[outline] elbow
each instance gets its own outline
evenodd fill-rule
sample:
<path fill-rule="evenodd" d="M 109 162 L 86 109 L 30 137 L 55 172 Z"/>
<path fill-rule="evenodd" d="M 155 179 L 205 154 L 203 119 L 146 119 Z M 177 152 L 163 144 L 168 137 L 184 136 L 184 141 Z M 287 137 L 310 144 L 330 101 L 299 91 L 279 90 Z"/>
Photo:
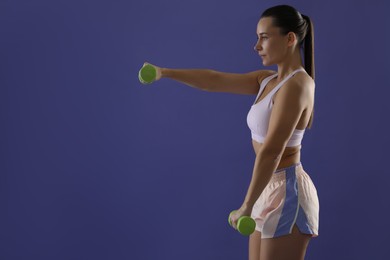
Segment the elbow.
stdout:
<path fill-rule="evenodd" d="M 209 92 L 219 92 L 218 89 L 218 83 L 219 83 L 221 79 L 221 74 L 214 70 L 208 70 L 207 76 L 207 80 L 204 82 L 207 83 L 203 86 L 202 90 Z"/>
<path fill-rule="evenodd" d="M 275 163 L 279 163 L 282 157 L 284 151 L 284 147 L 270 146 L 262 146 L 259 155 L 263 160 L 266 160 L 271 161 Z"/>

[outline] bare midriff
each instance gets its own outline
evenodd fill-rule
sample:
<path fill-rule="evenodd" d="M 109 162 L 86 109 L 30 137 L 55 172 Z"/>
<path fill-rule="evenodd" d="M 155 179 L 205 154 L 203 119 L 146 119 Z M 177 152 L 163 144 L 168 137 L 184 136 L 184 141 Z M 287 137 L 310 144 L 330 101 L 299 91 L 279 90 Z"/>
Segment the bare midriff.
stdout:
<path fill-rule="evenodd" d="M 285 168 L 298 163 L 300 162 L 300 153 L 301 145 L 293 147 L 286 147 L 283 153 L 277 169 L 280 169 Z M 259 151 L 263 144 L 259 143 L 252 139 L 252 142 L 254 150 L 257 156 L 258 151 Z"/>

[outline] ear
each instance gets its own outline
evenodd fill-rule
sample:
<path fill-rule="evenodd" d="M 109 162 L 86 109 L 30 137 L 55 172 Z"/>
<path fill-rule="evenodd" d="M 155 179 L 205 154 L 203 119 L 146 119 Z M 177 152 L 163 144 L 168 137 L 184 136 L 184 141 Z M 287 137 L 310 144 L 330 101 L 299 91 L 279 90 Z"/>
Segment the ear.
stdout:
<path fill-rule="evenodd" d="M 292 46 L 296 44 L 297 40 L 296 34 L 293 32 L 289 32 L 287 35 L 287 42 L 288 46 Z"/>

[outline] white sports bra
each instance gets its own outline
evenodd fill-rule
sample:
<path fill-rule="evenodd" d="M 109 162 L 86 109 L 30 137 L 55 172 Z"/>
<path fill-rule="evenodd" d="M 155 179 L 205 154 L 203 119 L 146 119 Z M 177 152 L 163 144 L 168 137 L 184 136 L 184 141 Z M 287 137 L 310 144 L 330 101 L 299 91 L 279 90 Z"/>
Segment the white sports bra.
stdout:
<path fill-rule="evenodd" d="M 273 104 L 272 98 L 275 93 L 282 87 L 284 83 L 298 72 L 301 71 L 306 71 L 302 68 L 294 71 L 287 76 L 276 86 L 261 100 L 257 103 L 254 103 L 248 113 L 247 118 L 247 124 L 251 131 L 252 139 L 260 143 L 263 143 L 267 134 L 268 127 Z M 301 130 L 295 129 L 291 137 L 286 146 L 289 147 L 300 145 L 304 135 L 305 129 Z M 279 74 L 274 74 L 264 79 L 261 83 L 259 91 L 255 101 L 256 102 L 258 98 L 261 94 L 270 80 L 276 77 Z"/>

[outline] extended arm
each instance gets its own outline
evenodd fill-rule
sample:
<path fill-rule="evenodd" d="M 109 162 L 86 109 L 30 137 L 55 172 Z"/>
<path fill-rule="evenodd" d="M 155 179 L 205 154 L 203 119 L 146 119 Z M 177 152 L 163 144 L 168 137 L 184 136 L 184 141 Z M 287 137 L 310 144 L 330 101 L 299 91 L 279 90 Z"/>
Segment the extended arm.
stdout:
<path fill-rule="evenodd" d="M 259 78 L 268 73 L 265 71 L 261 70 L 243 74 L 233 73 L 226 73 L 208 69 L 172 69 L 162 68 L 162 77 L 167 77 L 178 81 L 192 87 L 211 92 L 226 92 L 238 94 L 257 94 L 259 87 Z"/>
<path fill-rule="evenodd" d="M 169 78 L 178 81 L 187 85 L 201 90 L 213 92 L 225 92 L 237 94 L 257 94 L 259 90 L 259 83 L 265 77 L 275 73 L 274 71 L 266 70 L 259 70 L 247 73 L 228 73 L 207 69 L 177 69 L 163 68 L 150 64 L 156 68 L 157 72 L 157 81 L 161 78 Z"/>

